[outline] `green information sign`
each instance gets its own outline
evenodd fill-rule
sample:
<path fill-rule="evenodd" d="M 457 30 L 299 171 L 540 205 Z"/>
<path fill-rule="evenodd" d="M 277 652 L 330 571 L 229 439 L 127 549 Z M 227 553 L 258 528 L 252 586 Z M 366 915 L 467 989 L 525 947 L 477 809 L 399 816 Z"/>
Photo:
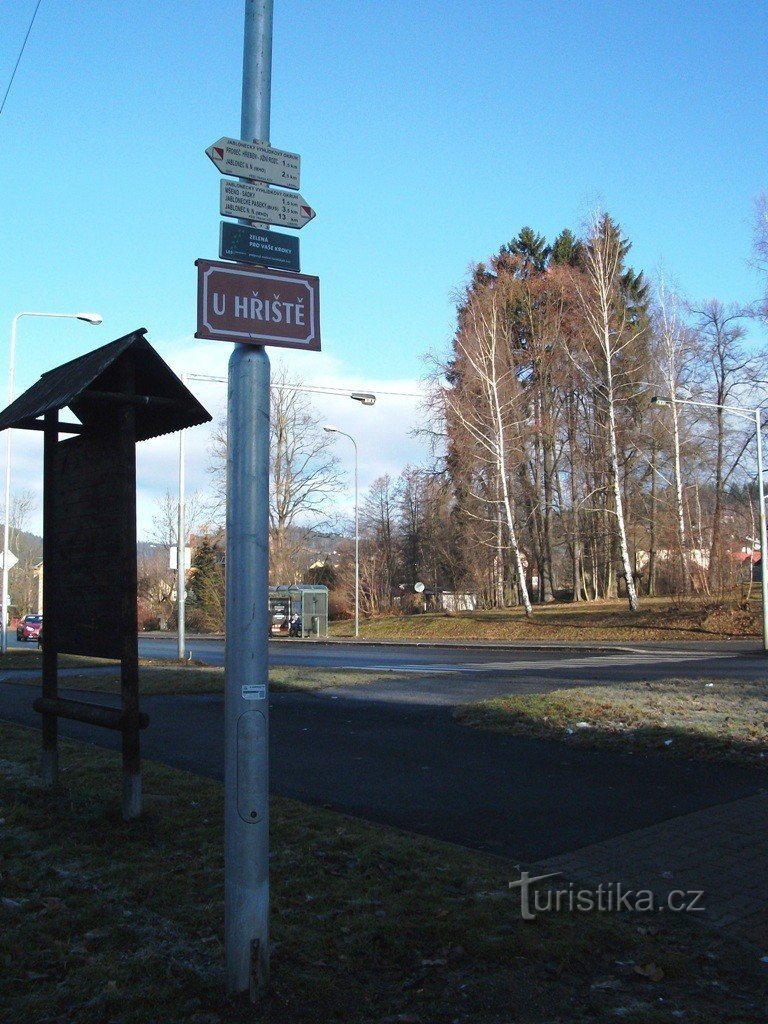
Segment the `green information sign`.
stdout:
<path fill-rule="evenodd" d="M 299 249 L 299 238 L 267 230 L 229 222 L 221 222 L 219 255 L 222 259 L 296 272 L 300 272 Z"/>

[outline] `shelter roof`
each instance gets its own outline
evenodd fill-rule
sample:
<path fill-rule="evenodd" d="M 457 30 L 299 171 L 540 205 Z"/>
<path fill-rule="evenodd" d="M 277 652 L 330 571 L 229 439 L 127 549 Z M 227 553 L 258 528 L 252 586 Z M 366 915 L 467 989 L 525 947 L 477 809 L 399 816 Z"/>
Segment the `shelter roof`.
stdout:
<path fill-rule="evenodd" d="M 114 425 L 120 403 L 129 401 L 136 407 L 136 441 L 144 440 L 210 421 L 212 417 L 144 337 L 147 330 L 142 328 L 45 373 L 37 382 L 0 413 L 0 431 L 11 427 L 39 429 L 42 417 L 48 410 L 69 408 L 86 430 L 104 429 Z M 134 384 L 131 394 L 126 393 L 123 384 L 126 363 L 133 363 Z"/>

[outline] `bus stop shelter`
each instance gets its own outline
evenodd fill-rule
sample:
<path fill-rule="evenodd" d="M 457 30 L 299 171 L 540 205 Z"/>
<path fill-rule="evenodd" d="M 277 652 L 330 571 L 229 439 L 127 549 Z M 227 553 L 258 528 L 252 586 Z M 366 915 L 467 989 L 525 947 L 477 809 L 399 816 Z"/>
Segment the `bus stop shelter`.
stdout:
<path fill-rule="evenodd" d="M 269 588 L 270 623 L 282 623 L 286 616 L 289 623 L 298 617 L 298 635 L 302 637 L 328 637 L 328 588 L 323 585 L 301 584 L 292 585 L 278 585 Z"/>

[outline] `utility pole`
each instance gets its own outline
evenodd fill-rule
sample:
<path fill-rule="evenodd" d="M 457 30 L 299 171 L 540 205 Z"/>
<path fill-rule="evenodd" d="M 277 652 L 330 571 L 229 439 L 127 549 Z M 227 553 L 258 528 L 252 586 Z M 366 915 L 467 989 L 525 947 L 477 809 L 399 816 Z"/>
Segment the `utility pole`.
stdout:
<path fill-rule="evenodd" d="M 264 347 L 236 343 L 229 361 L 228 378 L 226 623 L 225 692 L 225 947 L 227 992 L 232 995 L 249 991 L 252 1002 L 267 984 L 269 968 L 268 779 L 268 541 L 270 366 Z M 273 0 L 245 0 L 241 133 L 242 140 L 269 142 Z"/>

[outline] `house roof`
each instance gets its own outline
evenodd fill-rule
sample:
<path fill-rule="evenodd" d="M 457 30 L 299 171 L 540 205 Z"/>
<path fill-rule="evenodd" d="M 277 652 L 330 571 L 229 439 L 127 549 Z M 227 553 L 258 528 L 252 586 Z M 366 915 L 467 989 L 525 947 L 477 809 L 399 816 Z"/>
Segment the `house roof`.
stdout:
<path fill-rule="evenodd" d="M 0 414 L 0 431 L 12 427 L 32 427 L 48 410 L 69 408 L 85 428 L 98 430 L 114 424 L 123 391 L 121 383 L 126 361 L 132 361 L 135 368 L 136 441 L 143 440 L 210 421 L 212 417 L 146 340 L 146 330 L 142 328 L 43 374 L 38 382 L 20 396 Z"/>

